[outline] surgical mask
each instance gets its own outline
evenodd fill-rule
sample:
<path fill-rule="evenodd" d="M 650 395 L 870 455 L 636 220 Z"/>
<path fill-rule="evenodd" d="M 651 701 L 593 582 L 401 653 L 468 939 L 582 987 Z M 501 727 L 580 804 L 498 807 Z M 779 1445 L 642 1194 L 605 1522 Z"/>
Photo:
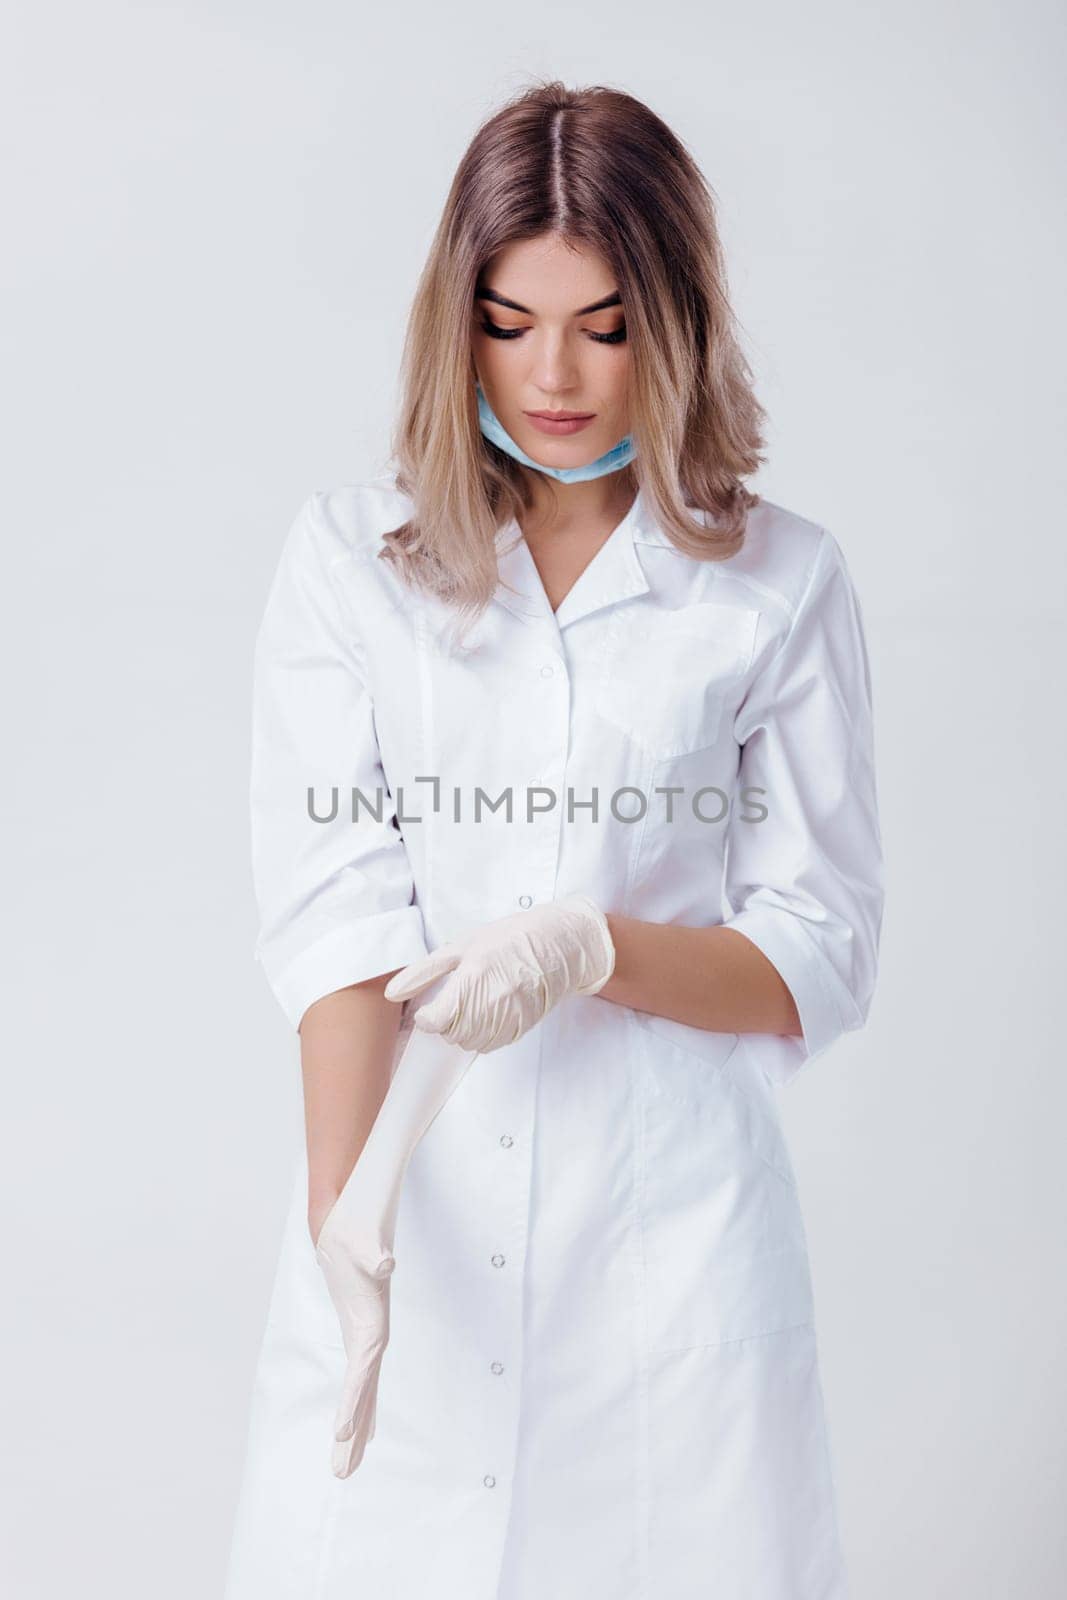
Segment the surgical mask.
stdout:
<path fill-rule="evenodd" d="M 589 464 L 571 468 L 558 468 L 545 466 L 535 461 L 520 448 L 507 432 L 491 408 L 479 382 L 476 386 L 480 428 L 483 435 L 513 458 L 526 466 L 565 483 L 579 482 L 597 478 L 621 469 L 634 459 L 636 452 L 631 435 L 627 434 L 618 444 Z"/>

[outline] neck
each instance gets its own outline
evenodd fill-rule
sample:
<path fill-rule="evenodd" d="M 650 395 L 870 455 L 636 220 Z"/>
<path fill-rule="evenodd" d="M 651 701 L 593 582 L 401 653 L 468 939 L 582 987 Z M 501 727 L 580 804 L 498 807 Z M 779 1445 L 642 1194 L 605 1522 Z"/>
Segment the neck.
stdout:
<path fill-rule="evenodd" d="M 636 480 L 632 472 L 625 469 L 594 479 L 568 484 L 557 481 L 528 468 L 521 468 L 531 494 L 531 502 L 522 520 L 523 531 L 544 534 L 621 521 L 632 504 L 636 491 Z"/>

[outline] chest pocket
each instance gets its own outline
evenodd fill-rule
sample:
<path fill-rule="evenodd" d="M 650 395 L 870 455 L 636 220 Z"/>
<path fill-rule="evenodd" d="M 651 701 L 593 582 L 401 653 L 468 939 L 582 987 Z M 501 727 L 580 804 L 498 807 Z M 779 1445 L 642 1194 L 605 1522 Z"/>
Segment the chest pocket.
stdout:
<path fill-rule="evenodd" d="M 596 708 L 599 715 L 634 741 L 656 761 L 666 760 L 713 746 L 721 735 L 725 712 L 753 658 L 759 610 L 704 601 L 674 610 L 634 607 L 620 607 L 613 615 L 597 681 Z"/>

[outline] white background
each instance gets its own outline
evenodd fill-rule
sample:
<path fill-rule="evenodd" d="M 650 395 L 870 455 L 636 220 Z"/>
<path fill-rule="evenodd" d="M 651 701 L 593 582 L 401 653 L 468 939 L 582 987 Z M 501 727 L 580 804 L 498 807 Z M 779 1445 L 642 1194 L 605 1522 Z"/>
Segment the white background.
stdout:
<path fill-rule="evenodd" d="M 482 116 L 535 75 L 622 87 L 647 101 L 687 142 L 717 193 L 735 303 L 773 431 L 761 492 L 836 532 L 860 590 L 870 640 L 889 889 L 880 986 L 868 1028 L 820 1059 L 781 1098 L 808 1220 L 841 1517 L 856 1600 L 1063 1594 L 1064 1360 L 1062 925 L 1064 527 L 1063 18 L 1052 5 L 881 4 L 481 6 L 73 3 L 8 8 L 3 57 L 3 686 L 6 705 L 5 1062 L 0 1581 L 22 1600 L 96 1591 L 114 1600 L 188 1600 L 221 1592 L 251 1385 L 300 1124 L 298 1045 L 256 968 L 246 809 L 251 644 L 285 530 L 307 493 L 383 470 L 406 310 L 455 165 Z"/>

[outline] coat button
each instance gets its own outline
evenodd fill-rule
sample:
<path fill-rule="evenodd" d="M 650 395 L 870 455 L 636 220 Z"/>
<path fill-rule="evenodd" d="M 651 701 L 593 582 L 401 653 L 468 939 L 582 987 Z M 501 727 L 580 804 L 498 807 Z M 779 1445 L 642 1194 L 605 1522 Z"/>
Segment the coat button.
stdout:
<path fill-rule="evenodd" d="M 527 908 L 531 906 L 532 902 L 532 897 L 527 894 L 519 896 L 519 902 L 520 906 Z"/>
<path fill-rule="evenodd" d="M 554 668 L 550 665 L 544 665 L 541 669 L 541 676 L 547 678 L 554 675 Z"/>
<path fill-rule="evenodd" d="M 498 1253 L 492 1256 L 492 1264 L 496 1267 L 500 1267 L 504 1265 L 505 1261 L 504 1255 Z"/>
<path fill-rule="evenodd" d="M 512 1136 L 505 1134 L 500 1137 L 500 1144 L 506 1148 L 510 1148 L 514 1143 Z"/>
<path fill-rule="evenodd" d="M 483 1482 L 485 1486 L 490 1488 L 495 1486 L 496 1480 L 494 1476 L 488 1473 L 483 1479 Z"/>
<path fill-rule="evenodd" d="M 498 1361 L 494 1361 L 491 1365 L 491 1371 L 495 1374 L 500 1374 L 504 1371 L 503 1364 Z"/>

